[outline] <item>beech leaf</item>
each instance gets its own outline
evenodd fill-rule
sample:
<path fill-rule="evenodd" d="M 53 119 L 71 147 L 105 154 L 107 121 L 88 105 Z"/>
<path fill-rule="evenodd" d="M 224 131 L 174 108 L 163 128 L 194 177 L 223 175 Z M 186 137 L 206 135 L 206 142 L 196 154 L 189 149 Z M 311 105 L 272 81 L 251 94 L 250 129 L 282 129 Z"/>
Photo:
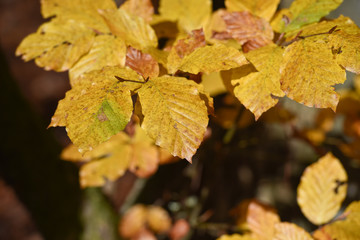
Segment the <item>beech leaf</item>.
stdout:
<path fill-rule="evenodd" d="M 285 222 L 283 222 L 275 224 L 275 235 L 273 239 L 274 240 L 311 240 L 313 239 L 310 234 L 300 227 L 294 224 Z"/>
<path fill-rule="evenodd" d="M 231 234 L 233 235 L 223 235 L 219 238 L 216 239 L 218 240 L 256 240 L 256 238 L 254 238 L 249 235 Z"/>
<path fill-rule="evenodd" d="M 271 21 L 270 20 L 274 14 L 280 2 L 280 0 L 225 0 L 225 5 L 228 11 L 248 11 L 255 15 L 263 18 L 267 20 L 267 21 Z"/>
<path fill-rule="evenodd" d="M 227 70 L 233 68 L 238 67 L 247 63 L 244 55 L 236 49 L 231 47 L 228 47 L 222 44 L 216 43 L 214 45 L 201 47 L 196 49 L 191 53 L 183 58 L 180 62 L 175 61 L 173 63 L 170 58 L 168 64 L 168 69 L 170 73 L 175 73 L 177 69 L 194 74 L 201 72 L 206 73 L 217 72 L 223 70 Z"/>
<path fill-rule="evenodd" d="M 360 201 L 354 201 L 348 206 L 344 212 L 338 218 L 338 220 L 326 225 L 314 232 L 313 236 L 319 240 L 337 239 L 346 240 L 355 240 L 360 239 L 360 234 L 359 230 L 360 226 Z"/>
<path fill-rule="evenodd" d="M 144 117 L 141 126 L 155 142 L 158 145 L 166 149 L 172 154 L 191 161 L 192 156 L 194 155 L 204 136 L 208 120 L 207 108 L 204 102 L 199 95 L 198 85 L 192 81 L 185 78 L 165 76 L 163 77 L 153 78 L 146 82 L 138 92 L 142 113 Z"/>
<path fill-rule="evenodd" d="M 254 113 L 256 120 L 266 111 L 275 105 L 278 101 L 277 97 L 282 97 L 285 95 L 280 86 L 280 74 L 279 69 L 282 62 L 283 49 L 274 44 L 270 44 L 270 45 L 254 50 L 245 55 L 248 60 L 253 64 L 258 71 L 249 74 L 239 79 L 235 79 L 230 82 L 234 85 L 234 94 L 244 106 Z"/>
<path fill-rule="evenodd" d="M 292 31 L 298 29 L 307 24 L 311 24 L 312 23 L 317 22 L 323 17 L 328 15 L 331 11 L 336 9 L 344 0 L 295 0 L 290 6 L 289 10 L 291 14 L 290 19 L 290 23 L 284 27 L 283 32 L 287 32 Z"/>
<path fill-rule="evenodd" d="M 121 9 L 115 10 L 110 9 L 104 10 L 99 10 L 100 14 L 102 15 L 109 27 L 112 33 L 117 36 L 124 40 L 126 44 L 138 49 L 142 50 L 148 47 L 157 47 L 157 38 L 154 31 L 149 24 L 147 24 L 143 18 L 130 14 L 126 11 L 120 8 Z"/>
<path fill-rule="evenodd" d="M 274 36 L 273 30 L 270 25 L 266 20 L 253 15 L 249 12 L 246 11 L 242 12 L 233 12 L 221 15 L 226 24 L 227 29 L 226 33 L 236 40 L 242 45 L 246 44 L 248 50 L 252 50 L 260 47 L 265 46 L 271 43 Z"/>
<path fill-rule="evenodd" d="M 209 17 L 210 17 L 212 9 L 212 0 L 160 0 L 159 12 L 162 18 L 172 21 L 177 21 L 181 28 L 188 32 L 190 32 L 195 29 L 201 28 L 206 22 Z"/>
<path fill-rule="evenodd" d="M 298 41 L 296 41 L 285 49 L 283 63 L 280 69 L 281 75 L 281 89 L 285 92 L 288 97 L 309 107 L 326 108 L 330 108 L 335 111 L 339 100 L 339 96 L 334 90 L 333 85 L 343 83 L 346 78 L 345 70 L 338 65 L 330 49 L 327 44 L 322 38 L 313 37 Z"/>
<path fill-rule="evenodd" d="M 90 150 L 99 144 L 105 141 L 123 129 L 129 121 L 132 114 L 133 106 L 130 91 L 142 85 L 138 83 L 119 81 L 115 76 L 121 79 L 128 79 L 138 81 L 143 81 L 142 77 L 132 70 L 128 68 L 112 67 L 107 67 L 102 70 L 93 71 L 80 77 L 74 85 L 72 89 L 67 92 L 65 98 L 59 102 L 57 109 L 49 126 L 65 126 L 69 137 L 76 146 L 78 146 L 81 152 Z"/>
<path fill-rule="evenodd" d="M 70 69 L 69 74 L 71 82 L 84 73 L 89 72 L 93 70 L 99 70 L 106 66 L 124 66 L 126 57 L 126 46 L 124 42 L 120 39 L 112 35 L 99 35 L 95 37 L 94 42 L 89 52 L 85 55 Z"/>
<path fill-rule="evenodd" d="M 36 33 L 31 34 L 24 39 L 18 47 L 16 51 L 17 56 L 22 55 L 23 60 L 28 61 L 34 59 L 37 65 L 45 68 L 45 70 L 65 71 L 72 67 L 79 58 L 90 50 L 94 39 L 95 33 L 84 25 L 79 23 L 75 23 L 71 20 L 63 22 L 58 19 L 53 19 L 53 20 L 40 26 Z"/>
<path fill-rule="evenodd" d="M 157 62 L 150 54 L 144 53 L 130 46 L 127 50 L 126 59 L 126 66 L 130 67 L 131 68 L 138 73 L 143 76 L 144 79 L 147 79 L 149 77 L 157 77 L 159 74 L 159 66 Z"/>
<path fill-rule="evenodd" d="M 318 162 L 314 163 L 306 168 L 303 174 L 297 191 L 298 193 L 297 200 L 302 212 L 313 224 L 320 225 L 326 223 L 334 217 L 339 210 L 342 202 L 346 196 L 347 186 L 347 175 L 339 160 L 330 153 L 329 153 L 318 160 Z"/>

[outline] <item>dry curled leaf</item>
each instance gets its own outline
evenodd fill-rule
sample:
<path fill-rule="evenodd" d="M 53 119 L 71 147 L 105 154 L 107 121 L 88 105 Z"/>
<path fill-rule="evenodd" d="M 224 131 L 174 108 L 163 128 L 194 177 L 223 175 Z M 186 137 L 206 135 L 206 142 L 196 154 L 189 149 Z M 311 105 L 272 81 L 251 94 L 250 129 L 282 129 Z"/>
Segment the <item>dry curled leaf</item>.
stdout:
<path fill-rule="evenodd" d="M 150 54 L 144 53 L 130 46 L 129 46 L 127 50 L 126 59 L 126 66 L 128 66 L 141 75 L 146 79 L 150 77 L 157 77 L 159 74 L 159 66 L 157 62 Z"/>
<path fill-rule="evenodd" d="M 313 223 L 317 225 L 324 224 L 333 218 L 339 210 L 342 202 L 346 196 L 347 186 L 347 175 L 339 160 L 330 153 L 321 158 L 315 163 L 307 167 L 302 175 L 298 190 L 297 200 L 303 214 Z"/>
<path fill-rule="evenodd" d="M 242 12 L 234 12 L 223 14 L 222 17 L 225 21 L 227 30 L 225 34 L 229 35 L 236 40 L 242 45 L 246 44 L 248 50 L 251 50 L 265 46 L 271 43 L 274 36 L 273 30 L 268 22 L 264 19 L 257 17 L 253 15 L 249 12 L 244 11 Z"/>

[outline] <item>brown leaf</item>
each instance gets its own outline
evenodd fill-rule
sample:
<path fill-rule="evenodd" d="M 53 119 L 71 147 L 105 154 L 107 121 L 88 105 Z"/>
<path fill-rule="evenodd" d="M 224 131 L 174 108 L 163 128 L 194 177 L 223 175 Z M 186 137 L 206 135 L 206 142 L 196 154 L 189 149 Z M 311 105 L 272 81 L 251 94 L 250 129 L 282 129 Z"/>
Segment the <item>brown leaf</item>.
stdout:
<path fill-rule="evenodd" d="M 184 219 L 180 219 L 176 221 L 170 231 L 169 235 L 171 239 L 172 240 L 180 240 L 187 235 L 187 234 L 190 230 L 190 226 L 188 222 Z"/>
<path fill-rule="evenodd" d="M 147 210 L 145 206 L 140 204 L 139 204 L 130 208 L 125 214 L 122 218 L 119 225 L 119 229 L 120 235 L 126 238 L 129 238 L 135 236 L 145 227 Z"/>
<path fill-rule="evenodd" d="M 227 27 L 227 32 L 242 45 L 246 43 L 247 49 L 252 50 L 266 45 L 272 42 L 274 35 L 273 31 L 269 23 L 264 19 L 255 16 L 248 12 L 244 11 L 245 12 L 236 12 L 226 13 L 222 15 Z"/>
<path fill-rule="evenodd" d="M 140 74 L 146 79 L 150 77 L 157 77 L 159 74 L 159 66 L 157 62 L 150 54 L 144 53 L 130 46 L 129 46 L 127 50 L 126 59 L 126 63 L 125 65 L 131 68 L 135 71 Z"/>
<path fill-rule="evenodd" d="M 192 52 L 197 48 L 202 47 L 206 45 L 203 29 L 192 30 L 191 34 L 189 34 L 187 38 L 183 39 L 181 39 L 176 43 L 174 47 L 177 54 L 180 58 L 182 58 L 186 55 L 190 54 Z"/>

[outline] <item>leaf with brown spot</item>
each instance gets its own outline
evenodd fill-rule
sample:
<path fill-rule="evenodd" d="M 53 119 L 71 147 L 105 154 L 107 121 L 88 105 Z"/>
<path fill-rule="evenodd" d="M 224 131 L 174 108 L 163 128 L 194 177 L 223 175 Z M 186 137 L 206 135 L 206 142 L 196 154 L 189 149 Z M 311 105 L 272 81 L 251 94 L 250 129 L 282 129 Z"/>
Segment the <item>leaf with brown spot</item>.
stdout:
<path fill-rule="evenodd" d="M 157 62 L 150 54 L 144 53 L 130 46 L 127 48 L 126 61 L 126 65 L 141 75 L 146 79 L 150 77 L 157 77 L 159 74 L 159 66 Z"/>
<path fill-rule="evenodd" d="M 303 40 L 296 41 L 285 49 L 283 63 L 280 68 L 281 78 L 280 80 L 282 89 L 288 97 L 309 107 L 326 108 L 330 108 L 335 111 L 339 100 L 339 96 L 334 90 L 333 86 L 344 82 L 346 78 L 345 70 L 340 67 L 334 58 L 331 50 L 321 36 L 317 37 L 310 37 Z"/>
<path fill-rule="evenodd" d="M 271 43 L 274 36 L 273 30 L 270 25 L 266 20 L 253 15 L 250 13 L 245 11 L 243 12 L 233 12 L 222 15 L 227 27 L 227 33 L 231 35 L 231 37 L 235 39 L 242 45 L 247 44 L 249 50 L 251 50 L 265 46 Z"/>
<path fill-rule="evenodd" d="M 126 0 L 120 7 L 120 8 L 134 15 L 135 16 L 139 16 L 143 18 L 146 22 L 150 22 L 154 13 L 154 8 L 152 4 L 151 0 Z"/>
<path fill-rule="evenodd" d="M 102 70 L 98 70 L 82 75 L 72 89 L 67 92 L 65 98 L 59 102 L 57 109 L 49 126 L 65 126 L 69 137 L 76 146 L 82 151 L 86 151 L 90 150 L 99 144 L 105 141 L 123 129 L 129 121 L 133 110 L 133 105 L 131 97 L 131 91 L 141 86 L 141 82 L 145 80 L 134 71 L 128 68 L 112 67 L 107 67 Z M 119 81 L 116 77 L 123 79 L 136 81 L 138 82 L 123 81 Z"/>
<path fill-rule="evenodd" d="M 318 160 L 318 162 L 314 163 L 306 168 L 301 178 L 297 193 L 297 200 L 301 210 L 306 217 L 314 224 L 319 225 L 326 223 L 334 217 L 339 210 L 342 202 L 346 196 L 347 186 L 347 175 L 339 160 L 330 153 L 329 153 Z"/>

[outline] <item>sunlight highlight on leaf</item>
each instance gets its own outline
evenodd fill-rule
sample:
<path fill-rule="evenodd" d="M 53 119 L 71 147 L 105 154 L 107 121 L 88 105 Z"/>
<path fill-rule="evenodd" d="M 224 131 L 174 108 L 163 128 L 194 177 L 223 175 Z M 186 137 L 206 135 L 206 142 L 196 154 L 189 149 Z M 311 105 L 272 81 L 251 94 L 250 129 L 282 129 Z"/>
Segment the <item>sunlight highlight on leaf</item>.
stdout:
<path fill-rule="evenodd" d="M 298 189 L 297 201 L 303 213 L 313 224 L 320 225 L 326 223 L 334 217 L 339 210 L 342 202 L 346 196 L 347 186 L 347 175 L 339 160 L 330 153 L 329 153 L 318 160 L 318 162 L 314 163 L 306 168 L 302 176 Z"/>

